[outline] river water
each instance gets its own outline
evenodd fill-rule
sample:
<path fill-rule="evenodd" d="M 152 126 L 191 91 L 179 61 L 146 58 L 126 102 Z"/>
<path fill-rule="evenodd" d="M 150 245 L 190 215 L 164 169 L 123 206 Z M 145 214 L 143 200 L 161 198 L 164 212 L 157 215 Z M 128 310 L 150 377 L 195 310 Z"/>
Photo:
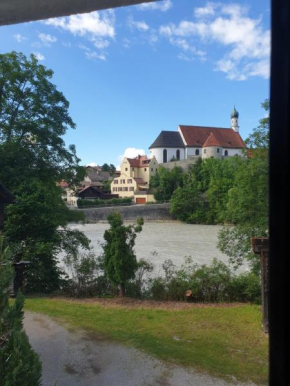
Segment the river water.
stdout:
<path fill-rule="evenodd" d="M 171 259 L 178 269 L 184 262 L 184 256 L 191 256 L 194 262 L 199 265 L 204 264 L 209 265 L 215 257 L 227 264 L 229 257 L 217 250 L 218 232 L 223 227 L 215 225 L 200 225 L 188 224 L 177 222 L 145 222 L 142 232 L 137 235 L 135 249 L 137 259 L 146 259 L 153 263 L 155 275 L 162 274 L 161 269 L 162 265 L 166 259 Z M 96 255 L 100 255 L 102 251 L 101 243 L 104 242 L 103 236 L 104 232 L 110 226 L 106 223 L 97 223 L 95 224 L 70 224 L 71 229 L 78 229 L 84 232 L 87 237 L 91 240 L 91 244 Z M 244 272 L 248 268 L 245 264 L 239 271 Z"/>

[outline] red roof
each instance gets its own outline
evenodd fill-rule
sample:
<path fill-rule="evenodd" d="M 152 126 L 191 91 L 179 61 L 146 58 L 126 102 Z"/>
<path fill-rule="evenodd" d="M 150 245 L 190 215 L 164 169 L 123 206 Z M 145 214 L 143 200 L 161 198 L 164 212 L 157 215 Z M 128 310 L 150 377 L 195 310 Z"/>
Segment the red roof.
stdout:
<path fill-rule="evenodd" d="M 210 135 L 213 134 L 216 142 L 220 146 L 227 148 L 244 148 L 245 146 L 243 141 L 239 133 L 236 133 L 233 129 L 229 128 L 204 127 L 202 126 L 186 126 L 180 125 L 179 127 L 187 146 L 192 147 L 203 147 Z"/>
<path fill-rule="evenodd" d="M 143 184 L 141 185 L 146 184 L 148 183 L 144 181 L 143 178 L 134 178 L 134 180 L 135 180 L 137 184 Z"/>
<path fill-rule="evenodd" d="M 138 156 L 135 158 L 127 158 L 128 161 L 131 167 L 141 168 L 142 167 L 147 167 L 149 162 L 152 160 L 145 155 L 143 156 Z"/>
<path fill-rule="evenodd" d="M 222 146 L 213 133 L 211 133 L 208 137 L 204 144 L 203 143 L 203 147 L 216 146 Z"/>

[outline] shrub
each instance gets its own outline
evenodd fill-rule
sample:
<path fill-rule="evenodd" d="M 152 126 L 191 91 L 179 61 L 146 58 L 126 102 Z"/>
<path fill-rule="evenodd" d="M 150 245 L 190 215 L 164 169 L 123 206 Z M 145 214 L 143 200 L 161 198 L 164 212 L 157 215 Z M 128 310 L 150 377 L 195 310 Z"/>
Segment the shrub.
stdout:
<path fill-rule="evenodd" d="M 0 329 L 0 384 L 4 386 L 36 386 L 40 385 L 41 371 L 41 364 L 38 356 L 32 349 L 30 345 L 26 334 L 23 329 L 23 310 L 24 298 L 19 292 L 13 305 L 9 307 L 8 298 L 8 290 L 12 279 L 13 273 L 8 257 L 8 251 L 2 249 L 2 243 L 3 239 L 0 239 Z"/>

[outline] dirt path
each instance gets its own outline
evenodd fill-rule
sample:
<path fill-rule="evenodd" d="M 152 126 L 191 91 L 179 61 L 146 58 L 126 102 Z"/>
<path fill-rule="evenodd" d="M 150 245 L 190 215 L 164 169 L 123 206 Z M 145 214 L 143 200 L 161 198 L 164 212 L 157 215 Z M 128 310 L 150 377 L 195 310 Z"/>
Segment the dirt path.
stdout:
<path fill-rule="evenodd" d="M 82 331 L 65 328 L 46 316 L 32 313 L 25 313 L 24 326 L 32 346 L 40 356 L 43 368 L 42 386 L 49 386 L 153 386 L 238 386 L 226 382 L 175 366 L 168 365 L 149 356 L 140 351 L 107 341 L 97 336 L 91 336 Z"/>

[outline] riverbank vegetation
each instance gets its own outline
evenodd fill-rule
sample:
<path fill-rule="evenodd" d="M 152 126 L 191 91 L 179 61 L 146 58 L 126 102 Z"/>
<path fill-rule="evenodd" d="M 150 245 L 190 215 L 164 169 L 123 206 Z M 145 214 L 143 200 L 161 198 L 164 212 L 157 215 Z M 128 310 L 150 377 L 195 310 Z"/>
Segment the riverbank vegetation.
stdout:
<path fill-rule="evenodd" d="M 92 299 L 91 301 L 69 300 L 54 298 L 32 298 L 26 300 L 25 309 L 29 311 L 42 313 L 54 318 L 71 327 L 80 328 L 86 331 L 91 339 L 100 337 L 115 340 L 144 351 L 160 359 L 173 364 L 191 367 L 198 371 L 204 372 L 221 377 L 229 381 L 236 380 L 242 382 L 252 381 L 257 385 L 267 385 L 267 368 L 268 336 L 261 331 L 261 311 L 259 306 L 246 304 L 194 305 L 184 304 L 152 302 L 139 303 L 125 299 L 116 301 Z"/>
<path fill-rule="evenodd" d="M 187 172 L 183 172 L 181 168 L 175 167 L 171 170 L 160 168 L 150 183 L 155 192 L 155 200 L 170 200 L 170 210 L 176 219 L 193 224 L 222 224 L 226 225 L 219 235 L 219 249 L 228 255 L 233 266 L 239 267 L 245 258 L 249 261 L 253 270 L 259 272 L 259 263 L 256 256 L 251 253 L 250 237 L 266 237 L 268 233 L 268 156 L 269 134 L 269 116 L 261 119 L 259 125 L 245 141 L 247 149 L 244 156 L 225 157 L 221 160 L 212 158 L 204 160 L 199 159 L 196 163 L 191 166 Z M 270 106 L 268 99 L 262 105 L 268 115 Z"/>

